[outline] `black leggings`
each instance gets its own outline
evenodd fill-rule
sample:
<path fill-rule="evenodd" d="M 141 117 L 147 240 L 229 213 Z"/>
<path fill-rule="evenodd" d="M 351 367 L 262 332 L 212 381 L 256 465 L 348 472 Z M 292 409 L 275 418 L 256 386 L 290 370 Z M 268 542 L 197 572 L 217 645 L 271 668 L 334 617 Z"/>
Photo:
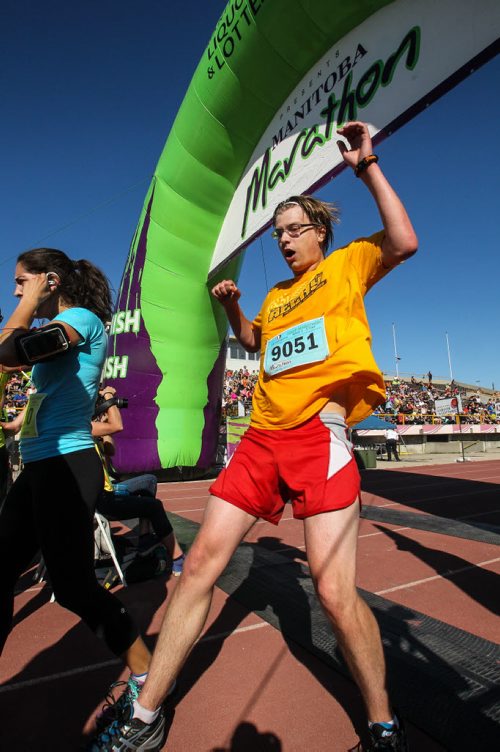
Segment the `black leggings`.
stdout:
<path fill-rule="evenodd" d="M 15 583 L 31 562 L 37 551 L 41 549 L 57 602 L 81 617 L 86 624 L 103 639 L 115 655 L 122 655 L 138 637 L 138 632 L 127 611 L 118 599 L 97 583 L 94 567 L 94 513 L 96 501 L 102 490 L 103 482 L 102 464 L 94 448 L 75 452 L 26 464 L 23 470 L 10 490 L 0 511 L 0 652 L 11 629 Z"/>
<path fill-rule="evenodd" d="M 119 495 L 112 492 L 103 492 L 97 503 L 97 511 L 102 514 L 113 519 L 120 520 L 127 520 L 135 518 L 143 518 L 149 520 L 154 531 L 159 538 L 163 539 L 174 531 L 160 500 L 150 496 L 130 495 Z"/>
<path fill-rule="evenodd" d="M 7 488 L 10 470 L 9 466 L 8 453 L 6 447 L 2 446 L 0 449 L 0 507 L 1 507 Z M 2 430 L 0 427 L 0 431 Z"/>

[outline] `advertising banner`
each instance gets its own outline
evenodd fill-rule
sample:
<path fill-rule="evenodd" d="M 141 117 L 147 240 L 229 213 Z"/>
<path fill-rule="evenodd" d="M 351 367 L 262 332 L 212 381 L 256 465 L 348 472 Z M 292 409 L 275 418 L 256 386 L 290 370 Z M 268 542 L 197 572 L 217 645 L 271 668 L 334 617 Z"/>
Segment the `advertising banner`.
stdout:
<path fill-rule="evenodd" d="M 462 405 L 460 396 L 450 398 L 437 400 L 436 399 L 434 404 L 435 408 L 435 414 L 440 417 L 452 414 L 455 415 L 462 412 Z"/>
<path fill-rule="evenodd" d="M 418 113 L 453 83 L 453 76 L 462 68 L 497 40 L 500 26 L 500 3 L 496 0 L 483 0 L 473 7 L 468 0 L 398 0 L 381 9 L 332 46 L 303 77 L 284 100 L 258 142 L 233 197 L 218 239 L 210 269 L 213 274 L 267 225 L 274 206 L 291 195 L 312 192 L 345 167 L 338 148 L 336 128 L 347 121 L 362 120 L 370 124 L 370 132 L 374 138 L 384 128 L 387 134 Z"/>

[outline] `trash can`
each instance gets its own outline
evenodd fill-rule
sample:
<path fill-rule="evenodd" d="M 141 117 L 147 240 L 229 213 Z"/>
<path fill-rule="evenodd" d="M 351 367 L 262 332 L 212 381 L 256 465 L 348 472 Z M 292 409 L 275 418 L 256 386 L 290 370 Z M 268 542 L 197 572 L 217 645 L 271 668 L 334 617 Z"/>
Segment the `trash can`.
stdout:
<path fill-rule="evenodd" d="M 377 467 L 377 462 L 376 447 L 358 447 L 354 449 L 354 455 L 359 469 L 373 469 Z"/>

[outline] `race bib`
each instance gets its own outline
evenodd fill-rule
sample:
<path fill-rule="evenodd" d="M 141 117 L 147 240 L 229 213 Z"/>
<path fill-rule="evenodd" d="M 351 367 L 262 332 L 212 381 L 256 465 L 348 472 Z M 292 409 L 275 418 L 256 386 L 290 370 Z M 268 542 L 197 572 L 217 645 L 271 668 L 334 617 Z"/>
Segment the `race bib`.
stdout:
<path fill-rule="evenodd" d="M 26 410 L 26 414 L 21 431 L 21 439 L 34 438 L 38 438 L 37 421 L 37 415 L 43 401 L 47 395 L 44 393 L 35 393 L 30 395 Z"/>
<path fill-rule="evenodd" d="M 325 360 L 329 353 L 328 344 L 325 328 L 324 317 L 319 317 L 302 323 L 288 329 L 269 340 L 266 347 L 264 362 L 264 370 L 269 376 L 300 366 Z"/>

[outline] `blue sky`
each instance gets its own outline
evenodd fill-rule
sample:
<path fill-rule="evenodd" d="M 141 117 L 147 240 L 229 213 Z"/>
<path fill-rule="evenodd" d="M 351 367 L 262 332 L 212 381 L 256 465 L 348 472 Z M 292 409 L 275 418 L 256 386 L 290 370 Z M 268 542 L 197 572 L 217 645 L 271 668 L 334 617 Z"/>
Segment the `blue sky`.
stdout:
<path fill-rule="evenodd" d="M 0 305 L 6 315 L 13 309 L 12 281 L 15 256 L 27 248 L 43 244 L 61 248 L 74 258 L 86 257 L 100 265 L 117 289 L 127 254 L 151 176 L 192 75 L 225 3 L 146 0 L 140 3 L 114 0 L 73 4 L 57 0 L 48 3 L 3 1 L 3 35 L 0 63 L 3 114 L 0 123 L 0 155 L 2 164 L 0 243 Z M 497 56 L 377 148 L 381 166 L 407 206 L 419 236 L 420 253 L 374 288 L 366 298 L 376 358 L 382 371 L 395 371 L 392 322 L 396 328 L 400 372 L 449 377 L 445 331 L 449 340 L 454 378 L 500 389 L 500 353 L 498 331 L 500 307 L 498 238 L 500 154 L 498 143 L 500 60 Z M 361 182 L 345 171 L 317 195 L 339 203 L 343 220 L 336 233 L 336 246 L 380 228 L 374 204 Z M 269 236 L 248 249 L 239 283 L 244 294 L 241 302 L 249 318 L 257 312 L 268 285 L 287 276 L 288 271 Z"/>

